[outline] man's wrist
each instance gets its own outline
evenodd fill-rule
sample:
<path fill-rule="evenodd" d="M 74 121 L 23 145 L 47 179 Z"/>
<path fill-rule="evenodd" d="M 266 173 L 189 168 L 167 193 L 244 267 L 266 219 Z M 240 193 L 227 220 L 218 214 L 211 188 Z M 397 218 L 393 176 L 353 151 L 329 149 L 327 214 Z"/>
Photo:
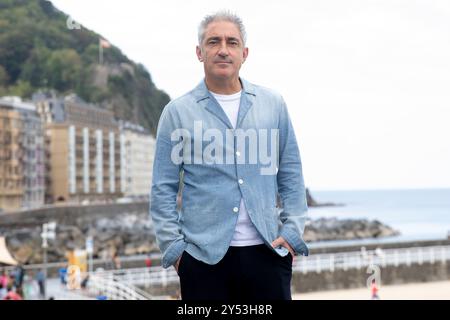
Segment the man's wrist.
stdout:
<path fill-rule="evenodd" d="M 168 268 L 171 266 L 175 265 L 177 261 L 182 254 L 185 249 L 186 249 L 187 245 L 183 238 L 179 238 L 172 243 L 170 245 L 166 250 L 163 256 L 162 263 L 162 264 L 164 268 Z"/>

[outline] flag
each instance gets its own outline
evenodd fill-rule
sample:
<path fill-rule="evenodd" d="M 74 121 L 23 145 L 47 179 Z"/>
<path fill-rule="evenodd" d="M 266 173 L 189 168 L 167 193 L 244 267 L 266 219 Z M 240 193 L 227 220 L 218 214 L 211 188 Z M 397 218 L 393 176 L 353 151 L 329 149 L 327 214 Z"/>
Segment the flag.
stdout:
<path fill-rule="evenodd" d="M 99 38 L 99 63 L 102 64 L 103 64 L 103 48 L 110 48 L 111 46 L 111 44 L 106 40 L 102 38 Z"/>
<path fill-rule="evenodd" d="M 110 48 L 111 46 L 111 44 L 106 40 L 102 38 L 99 39 L 100 43 L 100 46 L 103 48 Z"/>

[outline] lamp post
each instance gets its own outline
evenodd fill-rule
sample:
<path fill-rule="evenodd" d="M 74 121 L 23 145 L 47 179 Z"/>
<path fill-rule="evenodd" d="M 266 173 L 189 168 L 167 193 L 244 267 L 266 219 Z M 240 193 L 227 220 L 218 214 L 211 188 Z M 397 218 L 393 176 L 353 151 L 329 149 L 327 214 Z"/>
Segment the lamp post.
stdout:
<path fill-rule="evenodd" d="M 48 223 L 44 223 L 43 226 L 43 232 L 41 233 L 42 241 L 43 254 L 44 274 L 44 299 L 46 298 L 46 294 L 47 290 L 46 291 L 47 273 L 47 265 L 48 261 L 47 257 L 48 239 L 55 239 L 55 236 L 56 222 L 50 222 Z"/>
<path fill-rule="evenodd" d="M 92 236 L 88 236 L 86 239 L 86 250 L 89 256 L 89 261 L 88 259 L 89 265 L 89 269 L 88 267 L 89 273 L 91 273 L 93 272 L 93 255 L 94 245 L 93 241 L 94 241 Z"/>

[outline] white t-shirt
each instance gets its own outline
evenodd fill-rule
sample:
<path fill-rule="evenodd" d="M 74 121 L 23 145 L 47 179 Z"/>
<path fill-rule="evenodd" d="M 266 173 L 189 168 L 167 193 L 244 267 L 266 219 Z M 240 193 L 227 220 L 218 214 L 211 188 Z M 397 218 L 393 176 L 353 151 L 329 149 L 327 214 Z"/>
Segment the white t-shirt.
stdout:
<path fill-rule="evenodd" d="M 242 198 L 241 197 L 238 219 L 233 237 L 230 246 L 249 246 L 264 243 L 255 227 L 251 221 Z M 211 93 L 218 102 L 225 112 L 234 128 L 236 127 L 240 102 L 241 94 L 242 91 L 231 95 L 227 95 L 217 94 L 210 91 Z"/>

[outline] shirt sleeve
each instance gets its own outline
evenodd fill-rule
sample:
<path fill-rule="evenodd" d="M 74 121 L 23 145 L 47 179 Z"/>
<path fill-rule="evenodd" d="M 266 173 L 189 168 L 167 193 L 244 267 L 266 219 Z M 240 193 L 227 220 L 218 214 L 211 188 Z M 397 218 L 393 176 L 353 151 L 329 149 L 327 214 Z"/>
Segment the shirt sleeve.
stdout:
<path fill-rule="evenodd" d="M 180 181 L 180 174 L 182 170 L 182 164 L 171 160 L 171 155 L 173 148 L 180 141 L 172 141 L 171 136 L 172 132 L 177 128 L 176 119 L 169 103 L 164 109 L 160 118 L 157 131 L 155 157 L 154 157 L 152 181 L 150 200 L 150 214 L 154 225 L 157 243 L 162 253 L 162 264 L 165 269 L 174 264 L 184 251 L 187 245 L 181 232 L 179 221 L 179 214 L 177 210 L 177 197 Z"/>
<path fill-rule="evenodd" d="M 290 245 L 294 250 L 295 254 L 308 255 L 309 251 L 303 237 L 308 210 L 306 196 L 306 191 L 304 183 L 300 154 L 295 134 L 284 99 L 282 99 L 279 123 L 279 153 L 277 178 L 278 190 L 281 201 L 281 206 L 280 217 L 282 224 L 279 236 L 283 237 Z"/>

